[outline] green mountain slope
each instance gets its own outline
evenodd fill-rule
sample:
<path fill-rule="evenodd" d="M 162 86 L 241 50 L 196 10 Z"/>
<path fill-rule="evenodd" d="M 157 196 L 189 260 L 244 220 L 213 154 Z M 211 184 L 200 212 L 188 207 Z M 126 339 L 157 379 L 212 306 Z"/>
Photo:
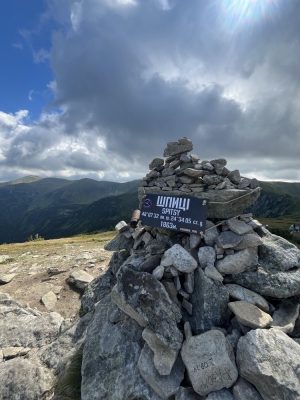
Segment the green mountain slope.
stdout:
<path fill-rule="evenodd" d="M 0 186 L 11 185 L 13 185 L 23 183 L 29 183 L 37 181 L 42 179 L 41 177 L 32 175 L 28 175 L 18 179 L 10 181 L 4 182 L 0 182 Z"/>

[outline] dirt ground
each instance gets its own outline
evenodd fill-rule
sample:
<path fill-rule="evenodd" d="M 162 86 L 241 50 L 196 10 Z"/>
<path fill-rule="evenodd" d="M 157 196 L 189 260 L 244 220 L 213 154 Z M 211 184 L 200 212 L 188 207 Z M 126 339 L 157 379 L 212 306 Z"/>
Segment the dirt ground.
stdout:
<path fill-rule="evenodd" d="M 107 268 L 112 252 L 105 251 L 103 247 L 107 241 L 114 237 L 115 232 L 108 232 L 98 234 L 78 236 L 72 238 L 40 241 L 14 244 L 5 244 L 0 246 L 0 260 L 3 255 L 8 256 L 10 259 L 0 263 L 0 277 L 4 274 L 16 274 L 12 281 L 6 284 L 0 284 L 0 292 L 9 294 L 11 298 L 21 303 L 24 307 L 27 303 L 31 308 L 35 308 L 44 312 L 50 312 L 41 302 L 41 298 L 50 290 L 56 294 L 58 300 L 52 311 L 58 312 L 65 318 L 70 318 L 74 320 L 78 318 L 81 304 L 80 299 L 82 295 L 82 291 L 78 290 L 73 286 L 68 284 L 66 280 L 74 270 L 83 270 L 94 277 L 103 273 Z M 52 276 L 49 271 L 57 268 L 60 271 L 66 271 Z"/>

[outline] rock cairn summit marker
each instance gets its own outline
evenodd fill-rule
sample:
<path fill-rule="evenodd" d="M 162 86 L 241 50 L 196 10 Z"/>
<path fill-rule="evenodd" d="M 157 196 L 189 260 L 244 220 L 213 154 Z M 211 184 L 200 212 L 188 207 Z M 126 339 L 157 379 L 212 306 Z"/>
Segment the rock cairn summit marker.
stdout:
<path fill-rule="evenodd" d="M 300 292 L 300 251 L 286 240 L 273 235 L 249 214 L 243 213 L 260 195 L 259 181 L 241 176 L 238 170 L 230 171 L 224 158 L 202 162 L 197 155 L 187 153 L 193 150 L 193 144 L 187 137 L 174 142 L 168 143 L 163 155 L 168 159 L 156 158 L 148 165 L 151 171 L 142 179 L 138 195 L 141 203 L 148 195 L 192 197 L 208 200 L 208 217 L 203 235 L 143 225 L 140 221 L 134 230 L 122 220 L 116 227 L 118 235 L 104 247 L 115 252 L 110 265 L 116 278 L 116 284 L 112 290 L 112 301 L 126 314 L 141 326 L 144 346 L 136 365 L 141 377 L 161 399 L 187 400 L 192 399 L 246 399 L 250 392 L 253 399 L 273 400 L 274 392 L 271 386 L 276 387 L 276 399 L 292 398 L 300 399 L 300 362 L 291 377 L 281 377 L 275 364 L 282 365 L 288 358 L 292 365 L 300 354 L 300 346 L 288 336 L 300 338 L 299 298 Z M 269 359 L 264 358 L 263 366 L 256 365 L 261 362 L 259 340 L 257 344 L 258 355 L 255 354 L 256 336 L 263 342 L 264 348 L 276 346 Z M 157 398 L 150 395 L 144 399 Z"/>

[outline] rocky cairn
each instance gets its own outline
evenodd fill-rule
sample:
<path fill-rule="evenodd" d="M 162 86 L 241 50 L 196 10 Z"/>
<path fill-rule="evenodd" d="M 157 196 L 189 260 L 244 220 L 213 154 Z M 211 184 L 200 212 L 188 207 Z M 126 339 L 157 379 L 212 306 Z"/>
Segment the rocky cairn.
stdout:
<path fill-rule="evenodd" d="M 186 138 L 168 144 L 163 154 L 168 159 L 156 158 L 148 165 L 151 171 L 141 182 L 139 193 L 140 202 L 148 194 L 184 195 L 209 199 L 208 218 L 203 236 L 148 226 L 144 226 L 139 222 L 135 230 L 122 220 L 116 227 L 118 235 L 104 247 L 114 252 L 109 266 L 116 282 L 110 293 L 110 301 L 139 327 L 140 349 L 135 355 L 134 372 L 123 371 L 124 375 L 123 399 L 170 399 L 181 400 L 204 399 L 234 399 L 238 400 L 259 399 L 300 399 L 300 347 L 297 341 L 300 336 L 299 302 L 300 286 L 300 251 L 289 242 L 272 234 L 249 214 L 243 214 L 243 210 L 248 207 L 258 198 L 260 191 L 257 180 L 242 177 L 238 170 L 228 171 L 226 159 L 203 161 L 196 155 L 187 153 L 193 149 L 192 142 Z M 144 382 L 141 386 L 126 382 L 126 377 L 133 374 Z M 117 399 L 116 389 L 109 388 L 106 398 Z"/>
<path fill-rule="evenodd" d="M 72 361 L 82 355 L 81 375 L 81 400 L 300 400 L 300 321 L 299 312 L 300 278 L 300 251 L 288 241 L 271 233 L 249 214 L 242 213 L 260 194 L 257 180 L 241 177 L 238 171 L 228 171 L 225 159 L 201 161 L 198 156 L 186 154 L 193 149 L 191 141 L 184 137 L 177 142 L 169 143 L 164 153 L 166 160 L 156 159 L 149 165 L 151 172 L 142 181 L 139 196 L 140 200 L 149 193 L 166 193 L 170 196 L 193 196 L 209 200 L 206 227 L 203 236 L 137 224 L 135 229 L 122 220 L 116 227 L 117 235 L 104 248 L 113 252 L 107 271 L 94 279 L 73 273 L 70 279 L 83 292 L 80 318 L 73 324 L 54 312 L 44 313 L 23 306 L 0 292 L 0 357 L 3 361 L 0 372 L 0 400 L 76 399 L 72 385 L 63 386 L 64 377 L 74 373 Z"/>

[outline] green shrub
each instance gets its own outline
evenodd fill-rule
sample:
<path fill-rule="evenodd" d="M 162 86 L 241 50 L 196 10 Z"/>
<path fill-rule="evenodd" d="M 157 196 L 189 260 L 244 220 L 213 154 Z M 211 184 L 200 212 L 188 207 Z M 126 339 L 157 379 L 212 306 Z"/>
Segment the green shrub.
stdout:
<path fill-rule="evenodd" d="M 44 238 L 40 236 L 39 235 L 38 233 L 34 235 L 34 238 L 31 234 L 30 236 L 27 240 L 27 242 L 34 241 L 40 241 L 44 240 Z"/>

